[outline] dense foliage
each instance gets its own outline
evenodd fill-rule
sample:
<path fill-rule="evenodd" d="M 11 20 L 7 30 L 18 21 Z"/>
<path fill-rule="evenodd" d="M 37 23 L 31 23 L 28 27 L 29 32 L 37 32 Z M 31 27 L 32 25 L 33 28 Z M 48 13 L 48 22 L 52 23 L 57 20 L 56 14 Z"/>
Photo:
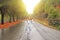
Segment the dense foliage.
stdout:
<path fill-rule="evenodd" d="M 1 15 L 1 19 L 0 19 L 2 24 L 4 23 L 4 21 L 6 21 L 6 19 L 9 19 L 9 22 L 11 22 L 11 20 L 15 21 L 19 19 L 25 18 L 25 17 L 27 14 L 26 10 L 24 6 L 25 6 L 24 3 L 22 2 L 22 0 L 0 0 L 0 15 Z M 7 18 L 5 19 L 5 18 Z M 9 17 L 8 17 L 9 16 Z M 5 20 L 4 19 L 5 19 Z"/>
<path fill-rule="evenodd" d="M 44 18 L 43 19 L 44 21 L 44 19 L 48 20 L 48 22 L 50 25 L 57 26 L 55 25 L 60 26 L 60 10 L 59 12 L 60 8 L 60 0 L 43 0 L 35 7 L 34 14 L 35 16 L 39 18 L 40 19 Z M 46 15 L 47 13 L 47 17 Z M 38 16 L 36 16 L 36 15 L 37 15 Z M 42 16 L 41 17 L 41 15 L 42 15 Z M 45 16 L 46 16 L 46 17 L 45 18 Z"/>

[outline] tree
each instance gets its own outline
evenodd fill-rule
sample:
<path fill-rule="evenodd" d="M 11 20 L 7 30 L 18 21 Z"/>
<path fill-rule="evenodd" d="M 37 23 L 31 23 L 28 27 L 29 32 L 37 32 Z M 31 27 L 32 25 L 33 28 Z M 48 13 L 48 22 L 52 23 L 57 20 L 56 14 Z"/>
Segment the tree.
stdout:
<path fill-rule="evenodd" d="M 2 6 L 1 8 L 0 6 L 1 16 L 1 24 L 4 24 L 4 15 L 7 11 L 7 6 Z"/>
<path fill-rule="evenodd" d="M 39 19 L 40 17 L 43 18 L 43 16 L 40 15 L 48 14 L 48 16 L 47 17 L 48 19 L 47 19 L 49 23 L 52 23 L 53 26 L 55 24 L 56 25 L 54 20 L 56 20 L 57 23 L 57 20 L 60 20 L 59 18 L 60 18 L 60 13 L 59 10 L 60 8 L 58 8 L 60 4 L 60 0 L 43 0 L 38 4 L 38 6 L 36 6 L 34 13 L 35 13 L 35 16 L 38 17 Z M 56 18 L 58 18 L 56 19 Z M 53 19 L 55 19 L 53 20 Z M 52 22 L 53 22 L 53 23 Z"/>

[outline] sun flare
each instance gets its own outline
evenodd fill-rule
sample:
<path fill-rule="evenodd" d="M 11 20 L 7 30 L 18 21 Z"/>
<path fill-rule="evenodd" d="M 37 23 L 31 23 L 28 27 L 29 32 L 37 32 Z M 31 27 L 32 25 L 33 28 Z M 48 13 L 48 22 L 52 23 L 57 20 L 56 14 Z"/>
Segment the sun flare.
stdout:
<path fill-rule="evenodd" d="M 23 1 L 26 6 L 26 11 L 29 13 L 27 14 L 32 14 L 35 6 L 41 1 L 39 0 L 23 0 Z"/>

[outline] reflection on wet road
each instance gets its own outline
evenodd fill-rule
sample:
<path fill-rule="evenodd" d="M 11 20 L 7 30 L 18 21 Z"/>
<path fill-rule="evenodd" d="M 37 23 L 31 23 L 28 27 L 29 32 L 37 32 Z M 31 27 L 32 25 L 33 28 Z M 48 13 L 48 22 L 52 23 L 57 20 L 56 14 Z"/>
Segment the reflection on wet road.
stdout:
<path fill-rule="evenodd" d="M 25 36 L 23 36 L 21 40 L 45 40 L 40 36 L 40 34 L 37 32 L 36 28 L 34 27 L 33 22 L 31 20 L 25 21 L 25 24 L 26 24 L 26 29 L 25 29 L 25 33 L 23 35 L 27 35 L 27 37 Z M 26 33 L 26 34 L 25 34 Z M 24 38 L 25 37 L 25 38 Z"/>
<path fill-rule="evenodd" d="M 1 36 L 1 31 L 0 33 L 0 39 L 2 40 L 60 40 L 60 31 L 59 30 L 55 30 L 50 28 L 45 27 L 44 25 L 40 24 L 39 23 L 32 20 L 33 21 L 29 20 L 25 20 L 27 21 L 24 21 L 21 23 L 14 26 L 16 27 L 4 29 L 3 32 L 4 32 L 2 36 Z M 0 28 L 0 30 L 1 30 L 1 29 Z M 2 37 L 2 39 L 1 38 Z"/>

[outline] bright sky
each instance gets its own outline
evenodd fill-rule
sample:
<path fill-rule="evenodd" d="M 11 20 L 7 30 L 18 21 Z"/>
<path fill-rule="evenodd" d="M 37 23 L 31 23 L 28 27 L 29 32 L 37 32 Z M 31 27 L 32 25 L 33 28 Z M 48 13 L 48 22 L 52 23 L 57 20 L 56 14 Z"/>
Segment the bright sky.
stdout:
<path fill-rule="evenodd" d="M 23 0 L 23 1 L 26 6 L 26 11 L 29 13 L 27 14 L 32 14 L 35 6 L 41 1 L 39 0 Z"/>

